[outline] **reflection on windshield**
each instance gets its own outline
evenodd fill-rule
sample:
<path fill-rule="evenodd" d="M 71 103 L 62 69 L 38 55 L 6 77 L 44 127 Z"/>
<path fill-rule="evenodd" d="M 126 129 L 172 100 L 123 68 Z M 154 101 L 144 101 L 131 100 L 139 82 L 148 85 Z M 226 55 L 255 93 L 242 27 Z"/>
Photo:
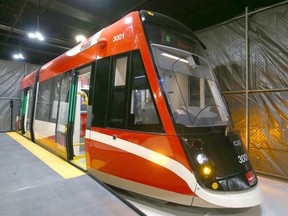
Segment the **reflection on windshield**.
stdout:
<path fill-rule="evenodd" d="M 198 55 L 182 50 L 158 44 L 151 44 L 153 52 L 155 57 L 159 75 L 167 97 L 174 119 L 177 124 L 181 124 L 187 127 L 211 126 L 220 125 L 228 125 L 228 114 L 213 74 L 206 60 L 202 57 Z"/>

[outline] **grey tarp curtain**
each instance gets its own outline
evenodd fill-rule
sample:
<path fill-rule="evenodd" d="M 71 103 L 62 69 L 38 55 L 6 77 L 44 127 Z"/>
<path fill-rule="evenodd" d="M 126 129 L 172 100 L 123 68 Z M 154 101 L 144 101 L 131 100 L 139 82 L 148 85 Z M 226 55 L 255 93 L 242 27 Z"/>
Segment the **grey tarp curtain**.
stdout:
<path fill-rule="evenodd" d="M 21 80 L 24 76 L 24 74 L 34 70 L 39 66 L 19 62 L 11 61 L 0 60 L 0 131 L 4 132 L 11 130 L 11 121 L 12 123 L 12 130 L 15 130 L 16 117 L 20 112 L 21 101 L 21 97 L 19 89 Z M 10 105 L 12 100 L 13 102 L 13 109 L 11 114 L 11 109 Z"/>
<path fill-rule="evenodd" d="M 262 172 L 286 178 L 288 178 L 288 6 L 286 1 L 286 4 L 258 12 L 252 14 L 248 16 L 249 29 L 248 33 L 249 41 L 249 81 L 248 86 L 249 98 L 248 102 L 249 106 L 248 120 L 249 124 L 248 138 L 249 144 L 247 143 L 250 159 L 256 170 Z M 231 110 L 233 120 L 236 128 L 240 131 L 243 141 L 246 141 L 245 132 L 246 127 L 245 120 L 245 105 L 246 101 L 245 94 L 245 66 L 246 62 L 245 47 L 245 17 L 234 20 L 222 25 L 199 32 L 198 35 L 202 41 L 207 47 L 207 52 L 212 64 L 222 91 Z"/>

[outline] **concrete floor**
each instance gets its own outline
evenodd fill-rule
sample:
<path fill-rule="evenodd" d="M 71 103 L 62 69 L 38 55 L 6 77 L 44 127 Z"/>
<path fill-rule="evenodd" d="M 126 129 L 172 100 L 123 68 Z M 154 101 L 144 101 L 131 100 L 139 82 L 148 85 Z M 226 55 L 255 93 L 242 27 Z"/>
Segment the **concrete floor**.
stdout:
<path fill-rule="evenodd" d="M 189 216 L 193 215 L 198 216 L 218 216 L 223 215 L 244 216 L 282 216 L 287 215 L 288 209 L 288 182 L 284 182 L 282 181 L 258 176 L 259 181 L 264 195 L 264 202 L 259 206 L 254 207 L 250 208 L 240 209 L 212 209 L 208 208 L 188 207 L 172 204 L 162 204 L 146 198 L 133 195 L 122 192 L 122 195 L 129 201 L 147 215 L 152 216 Z"/>
<path fill-rule="evenodd" d="M 43 216 L 58 215 L 78 215 L 95 215 L 99 216 L 104 215 L 139 215 L 131 209 L 99 184 L 88 176 L 80 174 L 67 176 L 58 173 L 6 134 L 0 134 L 0 216 L 28 216 L 39 215 Z M 181 205 L 160 203 L 145 197 L 127 193 L 126 191 L 117 190 L 118 193 L 134 205 L 148 216 L 189 216 L 194 215 L 198 216 L 207 215 L 211 216 L 228 215 L 239 216 L 243 215 L 256 216 L 278 216 L 287 215 L 288 209 L 288 183 L 283 181 L 258 176 L 259 181 L 264 195 L 264 202 L 259 206 L 243 209 L 215 209 L 192 207 L 186 207 Z"/>
<path fill-rule="evenodd" d="M 47 151 L 17 134 L 13 137 L 21 137 L 19 140 L 26 143 L 25 146 L 21 145 L 9 136 L 1 132 L 0 140 L 0 216 L 67 216 L 78 216 L 82 215 L 89 216 L 105 216 L 110 215 L 129 216 L 140 215 L 107 190 L 100 184 L 87 175 L 61 159 L 56 157 Z M 63 167 L 59 170 L 49 167 L 49 160 L 57 167 Z M 45 157 L 45 162 L 39 159 L 38 153 Z M 33 147 L 33 154 L 26 148 Z M 71 170 L 69 175 L 61 173 L 66 171 Z"/>

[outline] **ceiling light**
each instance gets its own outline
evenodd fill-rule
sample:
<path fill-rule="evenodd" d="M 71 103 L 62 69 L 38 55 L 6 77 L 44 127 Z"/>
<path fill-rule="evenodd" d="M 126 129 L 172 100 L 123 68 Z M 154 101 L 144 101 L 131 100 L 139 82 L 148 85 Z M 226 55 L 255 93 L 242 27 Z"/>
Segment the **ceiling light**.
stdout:
<path fill-rule="evenodd" d="M 39 32 L 37 30 L 35 33 L 37 39 L 41 41 L 45 40 L 44 39 L 43 35 Z"/>
<path fill-rule="evenodd" d="M 36 34 L 31 32 L 29 34 L 28 32 L 28 37 L 34 39 L 36 36 Z"/>
<path fill-rule="evenodd" d="M 77 43 L 82 42 L 84 42 L 86 39 L 86 37 L 82 35 L 77 35 L 75 38 L 75 39 Z"/>
<path fill-rule="evenodd" d="M 20 59 L 25 59 L 23 55 L 21 54 L 23 53 L 17 53 L 19 54 L 15 54 L 14 53 L 13 58 L 17 60 Z"/>
<path fill-rule="evenodd" d="M 39 20 L 40 4 L 40 0 L 38 0 L 38 10 L 37 23 L 36 30 L 37 31 L 28 33 L 28 37 L 32 39 L 36 39 L 40 41 L 44 41 L 44 36 L 38 31 L 39 29 Z"/>
<path fill-rule="evenodd" d="M 28 37 L 34 39 L 36 39 L 40 41 L 44 41 L 44 36 L 38 31 L 37 30 L 34 34 L 33 32 L 28 33 Z"/>

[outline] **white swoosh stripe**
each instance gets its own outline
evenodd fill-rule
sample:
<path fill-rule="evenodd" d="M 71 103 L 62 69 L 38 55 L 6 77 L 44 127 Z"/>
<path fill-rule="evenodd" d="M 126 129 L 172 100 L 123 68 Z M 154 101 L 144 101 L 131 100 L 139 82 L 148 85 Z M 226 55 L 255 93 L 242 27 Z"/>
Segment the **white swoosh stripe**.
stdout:
<path fill-rule="evenodd" d="M 86 130 L 86 135 L 91 135 L 90 139 L 93 140 L 98 141 L 138 156 L 157 164 L 168 169 L 185 181 L 193 192 L 202 199 L 208 202 L 218 206 L 225 207 L 248 207 L 256 205 L 262 202 L 263 197 L 262 196 L 259 184 L 255 187 L 250 190 L 244 191 L 229 191 L 224 192 L 207 190 L 199 185 L 196 180 L 194 174 L 190 172 L 187 168 L 180 163 L 168 157 L 146 148 L 136 144 L 118 138 L 114 141 L 112 136 L 88 130 Z M 196 206 L 202 206 L 200 205 L 195 203 Z"/>
<path fill-rule="evenodd" d="M 90 139 L 93 140 L 98 141 L 130 153 L 138 156 L 157 164 L 168 169 L 174 173 L 186 182 L 192 191 L 193 191 L 194 193 L 197 182 L 193 173 L 192 173 L 184 166 L 178 162 L 168 157 L 161 154 L 128 141 L 122 139 L 116 138 L 116 140 L 114 140 L 112 136 L 93 131 L 88 130 L 87 129 L 86 134 L 90 134 Z"/>

